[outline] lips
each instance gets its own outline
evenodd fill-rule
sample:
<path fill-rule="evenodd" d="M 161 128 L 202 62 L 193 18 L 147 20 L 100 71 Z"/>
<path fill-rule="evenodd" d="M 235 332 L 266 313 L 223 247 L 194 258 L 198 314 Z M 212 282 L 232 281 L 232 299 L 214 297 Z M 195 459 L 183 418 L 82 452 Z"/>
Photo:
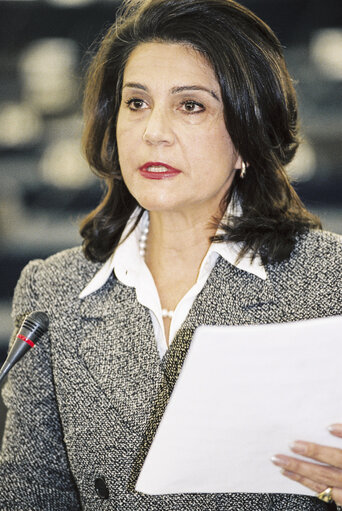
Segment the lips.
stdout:
<path fill-rule="evenodd" d="M 139 167 L 139 171 L 142 176 L 149 179 L 162 179 L 171 178 L 176 176 L 181 173 L 181 171 L 169 165 L 162 162 L 148 162 Z"/>

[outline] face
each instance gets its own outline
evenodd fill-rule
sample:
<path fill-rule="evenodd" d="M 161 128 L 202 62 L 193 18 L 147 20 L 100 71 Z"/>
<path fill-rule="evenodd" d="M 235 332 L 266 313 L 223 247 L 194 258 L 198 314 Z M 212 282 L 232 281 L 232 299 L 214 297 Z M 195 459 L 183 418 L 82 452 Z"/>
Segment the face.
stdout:
<path fill-rule="evenodd" d="M 124 72 L 121 103 L 117 123 L 117 140 L 120 166 L 123 178 L 129 190 L 141 206 L 150 211 L 169 211 L 193 214 L 206 212 L 210 215 L 218 213 L 220 203 L 231 185 L 236 169 L 241 167 L 241 160 L 236 152 L 225 126 L 222 101 L 219 84 L 211 67 L 203 56 L 185 44 L 152 43 L 142 43 L 131 53 Z"/>

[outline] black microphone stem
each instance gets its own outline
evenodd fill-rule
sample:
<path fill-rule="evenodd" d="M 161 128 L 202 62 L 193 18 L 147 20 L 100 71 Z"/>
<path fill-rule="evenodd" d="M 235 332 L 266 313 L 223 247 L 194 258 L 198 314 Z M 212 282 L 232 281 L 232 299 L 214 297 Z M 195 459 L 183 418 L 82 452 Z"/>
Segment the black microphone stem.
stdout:
<path fill-rule="evenodd" d="M 10 370 L 30 348 L 35 346 L 36 343 L 40 338 L 48 329 L 49 321 L 47 314 L 41 311 L 34 311 L 25 318 L 17 335 L 13 345 L 0 371 L 0 386 Z"/>

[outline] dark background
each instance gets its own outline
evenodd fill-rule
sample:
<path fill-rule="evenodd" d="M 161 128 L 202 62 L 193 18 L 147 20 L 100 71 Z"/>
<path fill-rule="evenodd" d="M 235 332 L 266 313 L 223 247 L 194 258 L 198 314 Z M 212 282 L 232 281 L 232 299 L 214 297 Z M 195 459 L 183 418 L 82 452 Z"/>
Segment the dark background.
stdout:
<path fill-rule="evenodd" d="M 82 78 L 91 54 L 90 45 L 114 21 L 117 3 L 112 1 L 29 1 L 0 1 L 0 234 L 1 238 L 0 253 L 0 360 L 4 360 L 11 328 L 10 307 L 14 286 L 24 265 L 32 258 L 43 258 L 57 251 L 80 243 L 78 224 L 83 215 L 95 206 L 102 193 L 100 186 L 91 176 L 86 164 L 80 155 Z M 295 180 L 295 187 L 306 205 L 321 216 L 325 228 L 342 234 L 342 4 L 339 0 L 263 0 L 243 0 L 242 3 L 253 10 L 272 27 L 282 42 L 290 70 L 296 82 L 302 120 L 303 148 L 289 172 Z M 0 402 L 0 438 L 5 410 Z"/>

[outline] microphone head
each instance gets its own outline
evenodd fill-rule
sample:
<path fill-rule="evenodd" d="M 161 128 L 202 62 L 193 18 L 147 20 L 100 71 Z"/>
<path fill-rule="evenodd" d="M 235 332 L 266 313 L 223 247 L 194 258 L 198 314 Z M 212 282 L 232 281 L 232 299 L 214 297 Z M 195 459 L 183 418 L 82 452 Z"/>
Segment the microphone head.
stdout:
<path fill-rule="evenodd" d="M 49 325 L 49 319 L 46 313 L 42 311 L 34 311 L 25 317 L 20 330 L 20 333 L 25 336 L 33 342 L 35 343 L 47 330 Z"/>
<path fill-rule="evenodd" d="M 47 314 L 42 311 L 34 311 L 26 316 L 18 333 L 10 351 L 5 361 L 0 370 L 0 386 L 8 372 L 21 358 L 30 348 L 34 346 L 39 339 L 48 329 L 49 321 Z"/>

